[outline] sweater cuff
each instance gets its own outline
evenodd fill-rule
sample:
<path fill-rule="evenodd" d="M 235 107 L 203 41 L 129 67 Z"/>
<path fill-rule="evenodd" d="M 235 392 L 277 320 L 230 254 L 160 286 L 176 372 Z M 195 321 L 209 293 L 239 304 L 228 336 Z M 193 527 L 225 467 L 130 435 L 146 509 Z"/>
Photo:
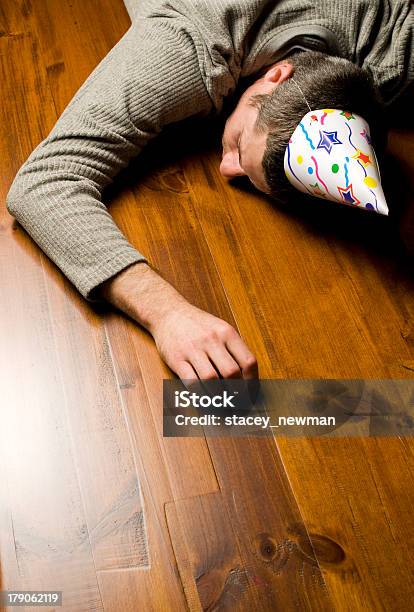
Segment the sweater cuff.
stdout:
<path fill-rule="evenodd" d="M 147 259 L 132 247 L 128 251 L 119 253 L 109 261 L 105 265 L 90 271 L 90 274 L 84 276 L 84 281 L 78 284 L 78 290 L 89 302 L 101 304 L 106 302 L 99 294 L 100 285 L 131 265 L 139 262 L 148 263 Z"/>

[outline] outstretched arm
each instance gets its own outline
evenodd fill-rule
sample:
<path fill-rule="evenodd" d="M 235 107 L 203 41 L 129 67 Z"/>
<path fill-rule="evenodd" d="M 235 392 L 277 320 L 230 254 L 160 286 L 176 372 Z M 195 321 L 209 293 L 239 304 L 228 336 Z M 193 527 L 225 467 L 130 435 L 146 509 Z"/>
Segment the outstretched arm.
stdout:
<path fill-rule="evenodd" d="M 181 24 L 168 24 L 162 19 L 142 19 L 135 22 L 95 69 L 72 99 L 49 134 L 35 149 L 17 173 L 7 196 L 8 209 L 44 251 L 87 299 L 94 299 L 93 291 L 99 285 L 132 263 L 146 260 L 126 239 L 117 227 L 102 201 L 102 191 L 131 159 L 137 156 L 148 141 L 157 135 L 164 125 L 200 113 L 209 113 L 211 102 L 202 79 L 193 43 Z"/>
<path fill-rule="evenodd" d="M 136 21 L 91 74 L 70 102 L 50 133 L 35 149 L 17 173 L 7 197 L 7 207 L 31 236 L 77 288 L 86 299 L 92 300 L 102 296 L 146 327 L 153 335 L 163 358 L 181 378 L 193 378 L 194 371 L 202 379 L 216 376 L 209 357 L 223 376 L 234 374 L 254 375 L 255 360 L 235 331 L 221 320 L 204 313 L 190 304 L 146 264 L 146 258 L 131 245 L 117 227 L 102 201 L 102 191 L 131 159 L 137 156 L 148 141 L 157 135 L 163 126 L 196 114 L 207 114 L 213 107 L 202 78 L 193 41 L 180 20 L 151 18 Z M 218 324 L 231 330 L 242 350 L 215 332 Z M 215 339 L 208 351 L 205 342 L 210 336 Z"/>

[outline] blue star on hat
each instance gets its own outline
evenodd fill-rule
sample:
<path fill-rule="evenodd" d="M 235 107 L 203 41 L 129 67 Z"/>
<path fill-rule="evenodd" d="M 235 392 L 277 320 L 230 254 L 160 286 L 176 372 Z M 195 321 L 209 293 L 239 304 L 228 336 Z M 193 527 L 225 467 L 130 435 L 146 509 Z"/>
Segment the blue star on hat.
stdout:
<path fill-rule="evenodd" d="M 338 186 L 338 190 L 344 202 L 345 203 L 351 205 L 356 205 L 360 204 L 360 199 L 356 198 L 353 192 L 353 188 L 351 183 L 350 185 L 344 188 Z"/>
<path fill-rule="evenodd" d="M 337 135 L 337 131 L 328 132 L 320 130 L 320 140 L 317 146 L 318 149 L 325 149 L 329 153 L 330 153 L 334 144 L 342 144 L 342 142 L 338 139 Z"/>

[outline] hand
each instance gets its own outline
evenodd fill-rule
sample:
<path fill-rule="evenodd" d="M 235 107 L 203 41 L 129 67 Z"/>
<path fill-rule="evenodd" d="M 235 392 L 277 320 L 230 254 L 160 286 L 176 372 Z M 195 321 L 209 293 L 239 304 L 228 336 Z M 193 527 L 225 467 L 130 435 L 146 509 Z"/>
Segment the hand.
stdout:
<path fill-rule="evenodd" d="M 219 375 L 223 378 L 235 378 L 254 379 L 258 377 L 258 368 L 256 359 L 234 328 L 224 321 L 186 302 L 182 302 L 178 307 L 172 308 L 159 320 L 152 331 L 159 353 L 168 366 L 178 375 L 181 380 L 194 380 L 198 378 L 204 380 L 218 379 Z"/>
<path fill-rule="evenodd" d="M 234 328 L 224 321 L 192 305 L 167 282 L 163 279 L 147 264 L 143 262 L 132 265 L 104 283 L 100 295 L 144 326 L 153 336 L 161 356 L 170 368 L 183 380 L 208 379 L 241 377 L 247 379 L 258 379 L 258 368 L 256 359 Z"/>

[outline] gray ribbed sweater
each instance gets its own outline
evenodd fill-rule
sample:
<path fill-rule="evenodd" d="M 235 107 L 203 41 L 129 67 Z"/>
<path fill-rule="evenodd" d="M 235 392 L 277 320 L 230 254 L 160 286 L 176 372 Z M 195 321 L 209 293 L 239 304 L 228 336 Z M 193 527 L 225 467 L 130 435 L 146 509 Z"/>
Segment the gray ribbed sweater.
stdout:
<path fill-rule="evenodd" d="M 102 201 L 102 191 L 164 126 L 193 115 L 204 115 L 221 110 L 224 97 L 235 91 L 238 80 L 277 60 L 294 47 L 324 49 L 347 58 L 370 69 L 387 103 L 393 100 L 407 83 L 414 80 L 414 46 L 413 7 L 405 0 L 232 0 L 137 0 L 131 27 L 94 70 L 72 99 L 49 134 L 35 149 L 17 173 L 7 196 L 7 207 L 31 236 L 87 299 L 95 299 L 91 292 L 101 283 L 134 262 L 147 260 L 126 239 L 118 229 Z"/>

